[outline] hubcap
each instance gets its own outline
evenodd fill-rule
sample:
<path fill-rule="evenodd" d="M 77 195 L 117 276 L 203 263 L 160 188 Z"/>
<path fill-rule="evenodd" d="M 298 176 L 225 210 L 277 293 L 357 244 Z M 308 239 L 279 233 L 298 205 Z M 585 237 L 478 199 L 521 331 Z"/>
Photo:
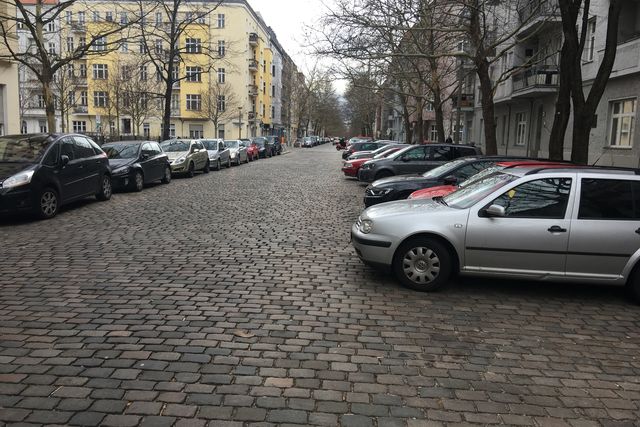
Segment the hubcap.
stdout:
<path fill-rule="evenodd" d="M 138 174 L 136 176 L 136 184 L 137 188 L 142 188 L 143 186 L 143 180 L 142 175 Z"/>
<path fill-rule="evenodd" d="M 402 267 L 405 274 L 408 279 L 418 284 L 427 284 L 433 281 L 438 277 L 440 269 L 440 261 L 438 255 L 430 249 L 425 247 L 417 247 L 408 251 L 403 258 L 402 263 Z"/>
<path fill-rule="evenodd" d="M 55 212 L 57 208 L 57 199 L 54 193 L 49 190 L 42 195 L 41 200 L 41 211 L 47 216 L 52 216 Z"/>

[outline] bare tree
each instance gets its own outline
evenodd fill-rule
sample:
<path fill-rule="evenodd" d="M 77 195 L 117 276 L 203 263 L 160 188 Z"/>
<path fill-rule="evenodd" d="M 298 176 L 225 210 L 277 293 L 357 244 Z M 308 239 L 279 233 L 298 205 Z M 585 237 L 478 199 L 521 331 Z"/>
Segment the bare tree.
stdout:
<path fill-rule="evenodd" d="M 131 119 L 132 133 L 134 137 L 140 136 L 140 129 L 145 122 L 151 118 L 157 116 L 161 110 L 157 95 L 157 85 L 149 72 L 149 65 L 146 57 L 139 55 L 130 55 L 124 62 L 121 67 L 123 74 L 121 81 L 120 111 L 123 116 L 127 116 Z"/>
<path fill-rule="evenodd" d="M 78 96 L 77 91 L 80 86 L 81 80 L 77 74 L 73 64 L 68 64 L 59 69 L 58 73 L 54 76 L 53 85 L 52 85 L 57 105 L 61 118 L 61 132 L 69 132 L 69 117 L 71 112 L 78 105 Z"/>
<path fill-rule="evenodd" d="M 186 73 L 180 75 L 180 67 L 188 58 L 194 67 L 199 67 L 202 73 L 207 73 L 213 69 L 215 62 L 223 61 L 227 47 L 222 50 L 218 46 L 214 47 L 208 37 L 208 27 L 207 20 L 212 12 L 218 7 L 222 0 L 202 5 L 186 0 L 139 0 L 140 15 L 150 16 L 155 22 L 144 22 L 139 27 L 139 32 L 141 39 L 141 48 L 148 57 L 162 85 L 160 90 L 163 103 L 162 130 L 162 139 L 168 139 L 171 114 L 171 100 L 175 85 L 187 78 Z M 191 41 L 186 44 L 186 38 Z M 202 40 L 203 35 L 206 39 Z"/>
<path fill-rule="evenodd" d="M 81 0 L 71 0 L 56 2 L 37 0 L 29 4 L 14 0 L 0 0 L 0 37 L 7 48 L 0 53 L 0 58 L 14 61 L 28 68 L 36 77 L 42 86 L 49 131 L 53 133 L 56 129 L 55 112 L 54 76 L 61 68 L 77 60 L 92 55 L 102 55 L 117 48 L 128 35 L 126 30 L 138 20 L 134 16 L 125 23 L 114 23 L 108 26 L 100 25 L 85 26 L 84 22 L 76 22 L 79 28 L 85 30 L 85 43 L 77 46 L 72 51 L 64 52 L 51 49 L 47 42 L 46 34 L 50 25 L 57 26 L 59 21 L 67 13 L 81 7 L 84 14 L 91 9 L 89 3 Z M 24 52 L 14 47 L 10 42 L 19 27 L 28 32 L 32 42 Z M 12 11 L 17 9 L 15 16 Z M 121 8 L 126 8 L 122 5 L 117 6 Z"/>
<path fill-rule="evenodd" d="M 217 137 L 220 124 L 227 121 L 238 117 L 238 107 L 241 106 L 239 99 L 229 84 L 221 83 L 210 77 L 208 87 L 201 92 L 202 102 L 201 117 L 212 122 L 214 129 L 214 133 Z"/>

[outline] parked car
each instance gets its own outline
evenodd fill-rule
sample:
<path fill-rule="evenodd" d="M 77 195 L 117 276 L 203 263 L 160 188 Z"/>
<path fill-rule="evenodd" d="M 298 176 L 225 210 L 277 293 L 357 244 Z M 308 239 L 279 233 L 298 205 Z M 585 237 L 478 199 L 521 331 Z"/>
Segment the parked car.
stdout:
<path fill-rule="evenodd" d="M 640 214 L 636 204 L 640 183 L 639 171 L 598 168 L 542 168 L 531 166 L 500 171 L 440 199 L 398 201 L 375 206 L 365 210 L 352 227 L 352 243 L 361 259 L 366 262 L 392 268 L 400 282 L 406 286 L 421 291 L 432 291 L 444 287 L 454 273 L 507 278 L 627 285 L 633 296 L 640 300 Z"/>
<path fill-rule="evenodd" d="M 375 204 L 408 198 L 410 194 L 417 190 L 442 185 L 456 185 L 476 174 L 494 166 L 497 162 L 509 159 L 502 156 L 493 156 L 491 157 L 467 157 L 448 162 L 432 169 L 422 174 L 394 176 L 375 181 L 366 188 L 364 202 L 367 207 Z"/>
<path fill-rule="evenodd" d="M 272 149 L 272 154 L 273 156 L 282 154 L 282 145 L 280 141 L 280 137 L 276 136 L 268 136 L 267 138 L 269 141 L 271 145 Z"/>
<path fill-rule="evenodd" d="M 393 147 L 397 147 L 404 148 L 409 146 L 409 144 L 398 143 L 396 142 L 392 142 L 382 146 L 374 150 L 370 151 L 369 150 L 361 151 L 356 152 L 350 156 L 347 160 L 368 159 L 372 159 L 378 154 L 387 150 Z"/>
<path fill-rule="evenodd" d="M 239 166 L 242 163 L 248 163 L 249 159 L 246 148 L 241 140 L 225 140 L 224 143 L 230 153 L 231 162 L 234 164 Z"/>
<path fill-rule="evenodd" d="M 252 144 L 251 140 L 249 139 L 241 139 L 241 140 L 247 151 L 247 154 L 250 162 L 251 161 L 258 160 L 259 158 L 259 151 L 257 146 Z"/>
<path fill-rule="evenodd" d="M 219 171 L 223 165 L 230 169 L 233 160 L 231 157 L 231 152 L 226 146 L 224 140 L 220 139 L 202 139 L 200 141 L 207 151 L 210 166 L 211 164 L 214 170 Z"/>
<path fill-rule="evenodd" d="M 351 144 L 346 147 L 345 151 L 343 151 L 342 156 L 343 160 L 347 159 L 353 154 L 357 152 L 364 151 L 372 151 L 377 149 L 385 145 L 392 143 L 392 141 L 381 141 L 377 142 L 369 141 L 362 142 L 356 142 Z"/>
<path fill-rule="evenodd" d="M 144 185 L 156 181 L 168 184 L 171 180 L 171 169 L 169 160 L 167 155 L 157 143 L 152 141 L 122 141 L 105 144 L 102 148 L 108 156 L 113 188 L 122 189 L 129 189 L 135 191 L 142 191 Z"/>
<path fill-rule="evenodd" d="M 345 176 L 357 178 L 358 172 L 361 167 L 367 162 L 373 160 L 370 158 L 359 158 L 361 159 L 350 160 L 344 161 L 343 165 L 342 170 Z M 399 146 L 387 146 L 375 151 L 381 151 L 372 159 L 375 159 L 388 157 L 394 153 L 400 150 L 405 147 Z"/>
<path fill-rule="evenodd" d="M 448 144 L 431 144 L 427 145 L 416 145 L 408 147 L 387 158 L 368 162 L 359 170 L 358 179 L 364 182 L 368 182 L 396 175 L 416 174 L 425 172 L 454 159 L 466 156 L 477 156 L 482 154 L 481 150 L 477 147 L 473 146 Z"/>
<path fill-rule="evenodd" d="M 196 170 L 200 170 L 205 173 L 210 172 L 210 164 L 208 152 L 200 140 L 184 140 L 175 139 L 162 142 L 161 147 L 168 156 L 171 163 L 172 174 L 185 174 L 189 177 L 193 177 Z"/>
<path fill-rule="evenodd" d="M 501 161 L 492 166 L 487 168 L 463 181 L 457 184 L 441 185 L 430 187 L 415 191 L 409 195 L 408 199 L 431 199 L 435 197 L 443 197 L 478 180 L 482 179 L 494 173 L 508 168 L 530 166 L 536 166 L 549 168 L 556 167 L 568 167 L 572 165 L 570 162 L 556 161 L 541 159 L 535 160 Z"/>
<path fill-rule="evenodd" d="M 315 146 L 316 145 L 316 141 L 315 138 L 308 136 L 306 137 L 304 137 L 302 141 L 302 146 L 306 148 L 310 148 Z"/>
<path fill-rule="evenodd" d="M 82 135 L 66 134 L 29 134 L 0 136 L 0 214 L 10 214 L 24 212 L 32 213 L 43 219 L 53 218 L 63 205 L 86 197 L 95 195 L 98 200 L 109 200 L 112 194 L 111 175 L 107 155 L 94 141 Z"/>
<path fill-rule="evenodd" d="M 266 138 L 262 137 L 257 137 L 252 139 L 252 144 L 256 146 L 258 151 L 259 158 L 265 158 L 272 157 L 272 151 L 271 146 L 269 142 Z"/>

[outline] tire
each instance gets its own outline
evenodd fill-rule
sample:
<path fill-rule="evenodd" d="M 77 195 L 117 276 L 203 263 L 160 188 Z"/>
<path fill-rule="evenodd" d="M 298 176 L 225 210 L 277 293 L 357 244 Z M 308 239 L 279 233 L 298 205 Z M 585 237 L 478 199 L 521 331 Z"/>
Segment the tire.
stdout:
<path fill-rule="evenodd" d="M 216 171 L 220 171 L 222 167 L 220 159 L 218 158 L 216 162 L 216 166 L 215 169 Z"/>
<path fill-rule="evenodd" d="M 132 190 L 136 192 L 139 192 L 143 190 L 144 186 L 144 177 L 141 171 L 136 171 L 134 175 L 134 178 L 131 184 L 132 186 Z"/>
<path fill-rule="evenodd" d="M 189 178 L 193 178 L 195 174 L 194 165 L 192 162 L 190 162 L 188 167 L 187 176 Z"/>
<path fill-rule="evenodd" d="M 394 175 L 391 171 L 385 170 L 383 170 L 376 173 L 374 180 L 376 180 L 389 177 L 394 176 Z"/>
<path fill-rule="evenodd" d="M 227 166 L 225 167 L 230 168 L 231 168 L 232 164 L 231 162 L 231 158 L 229 157 L 227 162 Z"/>
<path fill-rule="evenodd" d="M 240 166 L 242 163 L 240 159 L 240 155 L 238 154 L 236 165 L 236 166 Z"/>
<path fill-rule="evenodd" d="M 161 181 L 164 184 L 169 184 L 171 181 L 172 177 L 171 172 L 171 168 L 168 166 L 165 167 L 164 175 Z"/>
<path fill-rule="evenodd" d="M 50 219 L 57 215 L 60 207 L 60 201 L 58 193 L 55 189 L 48 187 L 41 190 L 37 199 L 37 205 L 34 207 L 36 216 L 41 219 Z"/>
<path fill-rule="evenodd" d="M 245 164 L 248 164 L 250 160 L 249 161 L 249 157 L 250 156 L 246 155 L 245 160 Z"/>
<path fill-rule="evenodd" d="M 407 240 L 398 248 L 394 257 L 392 267 L 396 276 L 403 286 L 422 292 L 429 292 L 441 289 L 447 285 L 453 270 L 452 256 L 447 248 L 441 243 L 433 238 L 423 237 L 418 237 Z"/>
<path fill-rule="evenodd" d="M 101 201 L 106 201 L 110 199 L 112 195 L 112 189 L 111 178 L 108 174 L 104 174 L 101 179 L 101 183 L 99 191 L 96 194 L 96 198 Z"/>
<path fill-rule="evenodd" d="M 206 164 L 203 170 L 203 173 L 208 174 L 210 171 L 210 164 L 209 160 L 207 160 Z"/>
<path fill-rule="evenodd" d="M 640 266 L 636 266 L 636 267 L 630 276 L 627 282 L 626 287 L 627 294 L 637 303 L 640 304 Z"/>

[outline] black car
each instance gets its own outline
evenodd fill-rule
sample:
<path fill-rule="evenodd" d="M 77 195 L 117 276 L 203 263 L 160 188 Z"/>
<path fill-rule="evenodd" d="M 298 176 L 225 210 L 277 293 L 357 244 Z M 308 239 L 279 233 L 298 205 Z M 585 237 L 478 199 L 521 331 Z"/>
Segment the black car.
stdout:
<path fill-rule="evenodd" d="M 272 148 L 272 155 L 281 155 L 283 150 L 282 145 L 280 141 L 280 137 L 276 136 L 270 136 L 266 138 L 269 140 Z"/>
<path fill-rule="evenodd" d="M 44 219 L 52 218 L 56 215 L 62 205 L 90 196 L 95 196 L 100 200 L 109 200 L 112 194 L 111 176 L 107 157 L 103 150 L 93 141 L 85 136 L 70 134 L 32 134 L 28 135 L 13 135 L 0 137 L 0 214 L 10 214 L 20 212 L 31 212 Z"/>
<path fill-rule="evenodd" d="M 114 188 L 129 189 L 135 191 L 141 191 L 146 184 L 157 181 L 167 184 L 171 181 L 171 169 L 168 157 L 158 143 L 150 141 L 122 141 L 105 144 L 102 148 L 108 156 Z"/>
<path fill-rule="evenodd" d="M 465 157 L 444 164 L 419 175 L 409 175 L 395 176 L 378 180 L 368 186 L 365 192 L 364 202 L 367 207 L 380 203 L 404 199 L 417 190 L 443 185 L 455 185 L 464 181 L 473 175 L 486 169 L 501 161 L 522 160 L 522 158 L 493 156 L 489 157 Z"/>
<path fill-rule="evenodd" d="M 454 144 L 426 144 L 424 145 L 413 145 L 399 151 L 391 156 L 385 158 L 369 161 L 362 166 L 358 172 L 358 180 L 365 182 L 371 182 L 379 179 L 397 175 L 420 174 L 455 159 L 461 157 L 482 155 L 481 150 L 477 147 L 468 145 Z"/>
<path fill-rule="evenodd" d="M 342 154 L 342 158 L 345 160 L 355 152 L 364 151 L 373 151 L 394 141 L 379 141 L 375 142 L 371 141 L 361 141 L 359 142 L 355 142 L 347 146 L 346 150 Z"/>
<path fill-rule="evenodd" d="M 263 158 L 272 157 L 272 146 L 268 139 L 264 137 L 257 137 L 252 139 L 252 143 L 258 147 L 259 158 Z"/>

